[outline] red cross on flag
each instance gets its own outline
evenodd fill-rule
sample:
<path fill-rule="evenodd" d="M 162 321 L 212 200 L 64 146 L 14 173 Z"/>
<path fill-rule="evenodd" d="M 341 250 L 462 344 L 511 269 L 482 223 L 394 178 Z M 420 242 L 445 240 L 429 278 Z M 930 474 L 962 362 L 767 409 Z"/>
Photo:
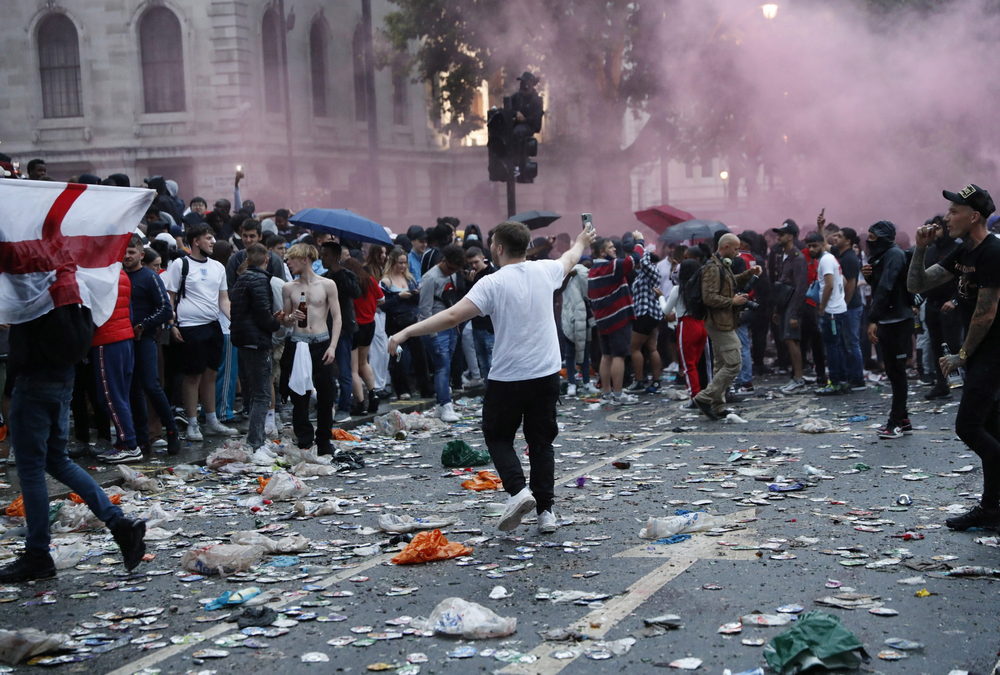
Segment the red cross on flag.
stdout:
<path fill-rule="evenodd" d="M 0 180 L 0 323 L 24 323 L 45 314 L 54 308 L 69 304 L 82 304 L 90 308 L 94 323 L 99 326 L 109 319 L 116 303 L 121 261 L 129 240 L 155 195 L 153 190 L 27 180 Z"/>

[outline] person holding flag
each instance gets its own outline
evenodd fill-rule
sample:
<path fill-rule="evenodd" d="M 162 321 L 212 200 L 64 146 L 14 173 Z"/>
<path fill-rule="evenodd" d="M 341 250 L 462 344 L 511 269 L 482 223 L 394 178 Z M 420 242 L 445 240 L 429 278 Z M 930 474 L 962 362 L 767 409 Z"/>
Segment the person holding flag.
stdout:
<path fill-rule="evenodd" d="M 0 323 L 11 324 L 9 363 L 14 384 L 9 423 L 27 525 L 26 549 L 16 560 L 0 568 L 0 583 L 19 583 L 56 576 L 55 566 L 49 551 L 49 510 L 46 473 L 70 487 L 109 528 L 122 553 L 127 571 L 136 567 L 145 555 L 145 522 L 126 518 L 89 474 L 67 456 L 69 412 L 75 365 L 87 355 L 96 325 L 103 325 L 111 316 L 117 297 L 121 260 L 131 234 L 154 196 L 150 190 L 49 182 L 0 180 Z"/>

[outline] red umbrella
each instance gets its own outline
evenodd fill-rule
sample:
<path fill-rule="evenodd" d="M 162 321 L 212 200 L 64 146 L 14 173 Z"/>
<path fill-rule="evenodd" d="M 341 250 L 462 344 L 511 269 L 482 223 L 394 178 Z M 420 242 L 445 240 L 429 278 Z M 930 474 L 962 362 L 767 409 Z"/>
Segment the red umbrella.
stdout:
<path fill-rule="evenodd" d="M 662 234 L 667 228 L 685 221 L 694 220 L 695 216 L 689 213 L 668 205 L 662 205 L 635 212 L 637 219 L 658 234 Z"/>

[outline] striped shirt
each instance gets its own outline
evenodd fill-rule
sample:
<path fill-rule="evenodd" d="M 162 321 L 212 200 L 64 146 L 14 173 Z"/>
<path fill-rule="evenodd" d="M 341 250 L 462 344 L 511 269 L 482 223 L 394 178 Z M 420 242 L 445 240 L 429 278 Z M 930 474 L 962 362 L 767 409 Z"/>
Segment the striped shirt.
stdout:
<path fill-rule="evenodd" d="M 645 253 L 643 247 L 637 243 L 633 254 L 622 259 L 609 260 L 600 258 L 594 260 L 593 265 L 588 274 L 588 296 L 600 334 L 610 334 L 629 325 L 634 317 L 632 303 L 632 297 L 627 278 L 634 268 L 636 259 Z"/>

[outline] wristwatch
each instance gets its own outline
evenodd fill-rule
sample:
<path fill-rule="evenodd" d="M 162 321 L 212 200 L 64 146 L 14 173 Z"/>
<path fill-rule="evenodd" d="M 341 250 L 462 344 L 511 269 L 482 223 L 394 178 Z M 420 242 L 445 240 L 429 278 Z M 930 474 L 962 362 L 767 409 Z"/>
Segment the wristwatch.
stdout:
<path fill-rule="evenodd" d="M 963 346 L 959 351 L 958 354 L 960 358 L 963 362 L 967 362 L 968 358 L 968 354 L 964 348 Z"/>

